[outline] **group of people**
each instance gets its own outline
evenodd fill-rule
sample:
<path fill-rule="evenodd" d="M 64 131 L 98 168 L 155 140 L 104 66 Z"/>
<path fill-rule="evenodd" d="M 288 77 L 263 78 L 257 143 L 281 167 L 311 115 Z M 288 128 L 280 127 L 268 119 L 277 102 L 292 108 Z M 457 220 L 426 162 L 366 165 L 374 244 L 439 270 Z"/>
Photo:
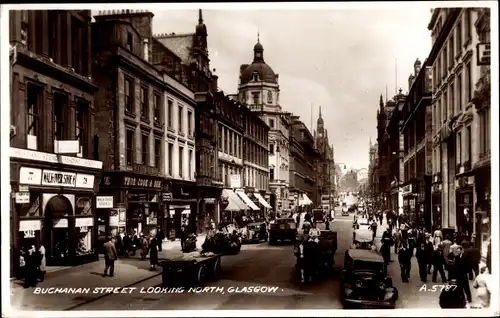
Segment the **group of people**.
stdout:
<path fill-rule="evenodd" d="M 23 270 L 24 282 L 24 287 L 27 288 L 32 287 L 36 287 L 39 281 L 43 281 L 45 276 L 46 270 L 46 251 L 44 246 L 41 242 L 40 244 L 28 245 L 21 251 L 20 260 L 20 266 Z"/>
<path fill-rule="evenodd" d="M 472 301 L 471 291 L 469 281 L 474 281 L 473 285 L 480 289 L 478 299 L 482 307 L 489 306 L 489 291 L 483 287 L 488 270 L 485 265 L 480 271 L 479 266 L 481 258 L 479 250 L 467 239 L 461 241 L 459 235 L 444 235 L 441 229 L 438 225 L 432 234 L 421 228 L 410 227 L 405 221 L 393 234 L 394 244 L 401 270 L 401 278 L 403 282 L 408 283 L 410 278 L 411 264 L 412 258 L 416 256 L 419 272 L 419 278 L 421 282 L 426 283 L 430 274 L 433 283 L 437 283 L 438 273 L 442 282 L 455 287 L 446 289 L 439 302 L 443 308 L 463 308 Z M 450 297 L 451 289 L 455 296 Z"/>

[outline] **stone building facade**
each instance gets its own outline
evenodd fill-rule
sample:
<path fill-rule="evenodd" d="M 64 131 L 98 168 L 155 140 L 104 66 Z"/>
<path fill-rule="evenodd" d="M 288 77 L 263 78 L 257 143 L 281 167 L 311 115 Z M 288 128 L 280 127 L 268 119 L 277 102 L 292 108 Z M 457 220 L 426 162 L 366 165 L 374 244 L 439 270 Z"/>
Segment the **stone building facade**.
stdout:
<path fill-rule="evenodd" d="M 42 243 L 46 247 L 46 265 L 75 265 L 97 260 L 95 244 L 97 234 L 96 221 L 96 197 L 102 170 L 96 135 L 98 128 L 94 124 L 96 84 L 91 75 L 91 10 L 11 10 L 9 14 L 11 97 L 10 114 L 11 118 L 9 155 L 10 159 L 11 275 L 19 274 L 20 250 Z"/>

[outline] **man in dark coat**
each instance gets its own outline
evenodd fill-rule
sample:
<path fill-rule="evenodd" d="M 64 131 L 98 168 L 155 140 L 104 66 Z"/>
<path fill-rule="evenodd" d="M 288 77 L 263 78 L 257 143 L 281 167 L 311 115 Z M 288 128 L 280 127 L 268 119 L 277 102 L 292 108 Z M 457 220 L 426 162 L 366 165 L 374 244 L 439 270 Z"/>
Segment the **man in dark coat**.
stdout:
<path fill-rule="evenodd" d="M 157 232 L 157 243 L 158 251 L 162 252 L 162 245 L 163 241 L 165 238 L 165 234 L 163 230 L 164 229 L 159 228 Z"/>
<path fill-rule="evenodd" d="M 449 273 L 449 279 L 456 279 L 457 289 L 461 289 L 465 293 L 467 301 L 470 303 L 472 298 L 471 296 L 471 292 L 469 284 L 468 274 L 468 262 L 464 255 L 463 246 L 457 246 L 453 252 L 454 256 L 453 263 L 450 268 Z"/>
<path fill-rule="evenodd" d="M 434 250 L 433 257 L 433 267 L 434 267 L 432 275 L 432 282 L 436 283 L 438 271 L 440 273 L 441 279 L 443 283 L 447 281 L 447 279 L 444 271 L 445 259 L 443 252 L 444 248 L 442 243 L 440 243 L 435 251 Z"/>
<path fill-rule="evenodd" d="M 417 261 L 418 263 L 420 280 L 425 283 L 426 281 L 427 283 L 427 266 L 430 262 L 430 260 L 427 253 L 425 249 L 425 244 L 423 243 L 422 242 L 418 248 L 417 247 L 416 254 Z"/>
<path fill-rule="evenodd" d="M 41 255 L 36 249 L 34 245 L 33 245 L 28 248 L 24 254 L 24 258 L 25 264 L 24 268 L 25 272 L 25 282 L 24 287 L 27 288 L 32 287 L 36 287 L 38 280 L 38 268 L 40 264 L 41 260 Z"/>
<path fill-rule="evenodd" d="M 156 270 L 156 266 L 158 263 L 158 245 L 159 247 L 158 241 L 159 241 L 156 237 L 152 237 L 151 241 L 149 245 L 150 268 L 150 270 Z"/>
<path fill-rule="evenodd" d="M 391 234 L 388 229 L 385 230 L 382 236 L 382 240 L 381 241 L 382 243 L 380 251 L 382 255 L 384 260 L 385 269 L 387 272 L 387 268 L 390 262 L 390 249 L 393 244 L 393 242 Z"/>
<path fill-rule="evenodd" d="M 113 277 L 114 275 L 114 263 L 117 259 L 118 255 L 117 256 L 117 251 L 115 246 L 114 239 L 110 237 L 108 237 L 107 242 L 103 244 L 105 263 L 104 276 L 108 276 L 108 268 L 109 270 L 109 277 Z"/>
<path fill-rule="evenodd" d="M 407 283 L 409 282 L 411 267 L 411 257 L 409 253 L 408 245 L 405 243 L 403 243 L 398 253 L 398 260 L 400 265 L 401 273 L 401 278 L 403 283 Z"/>
<path fill-rule="evenodd" d="M 450 279 L 449 285 L 446 286 L 441 292 L 439 299 L 439 304 L 442 309 L 449 309 L 466 308 L 466 304 L 467 304 L 465 295 L 463 289 L 456 287 L 458 282 L 454 279 Z"/>

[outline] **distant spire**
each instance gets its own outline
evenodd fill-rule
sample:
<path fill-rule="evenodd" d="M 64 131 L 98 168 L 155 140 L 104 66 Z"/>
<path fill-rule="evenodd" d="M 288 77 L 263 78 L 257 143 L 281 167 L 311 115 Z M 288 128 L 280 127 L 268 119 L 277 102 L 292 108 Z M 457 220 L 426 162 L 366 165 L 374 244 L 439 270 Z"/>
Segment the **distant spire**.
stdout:
<path fill-rule="evenodd" d="M 384 104 L 383 97 L 381 93 L 380 97 L 379 106 L 380 106 L 380 110 L 383 110 Z"/>
<path fill-rule="evenodd" d="M 257 43 L 260 43 L 260 32 L 258 29 L 257 38 Z"/>
<path fill-rule="evenodd" d="M 200 7 L 199 12 L 199 24 L 203 24 L 203 21 L 202 10 Z"/>
<path fill-rule="evenodd" d="M 319 106 L 319 118 L 323 117 L 322 116 L 321 110 L 321 106 Z"/>

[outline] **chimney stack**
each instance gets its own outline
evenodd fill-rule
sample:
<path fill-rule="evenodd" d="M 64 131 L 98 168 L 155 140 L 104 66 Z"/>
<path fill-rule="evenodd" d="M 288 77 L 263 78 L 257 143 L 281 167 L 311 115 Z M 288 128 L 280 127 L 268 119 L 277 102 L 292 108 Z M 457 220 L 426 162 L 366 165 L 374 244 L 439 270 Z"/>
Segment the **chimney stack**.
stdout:
<path fill-rule="evenodd" d="M 417 59 L 414 64 L 414 76 L 417 77 L 421 69 L 421 65 L 422 65 L 421 61 L 417 58 Z"/>
<path fill-rule="evenodd" d="M 217 92 L 218 90 L 218 76 L 214 74 L 212 74 L 212 78 L 211 91 L 213 92 Z"/>
<path fill-rule="evenodd" d="M 149 39 L 147 38 L 146 37 L 143 41 L 144 56 L 144 60 L 148 61 L 149 63 Z"/>

